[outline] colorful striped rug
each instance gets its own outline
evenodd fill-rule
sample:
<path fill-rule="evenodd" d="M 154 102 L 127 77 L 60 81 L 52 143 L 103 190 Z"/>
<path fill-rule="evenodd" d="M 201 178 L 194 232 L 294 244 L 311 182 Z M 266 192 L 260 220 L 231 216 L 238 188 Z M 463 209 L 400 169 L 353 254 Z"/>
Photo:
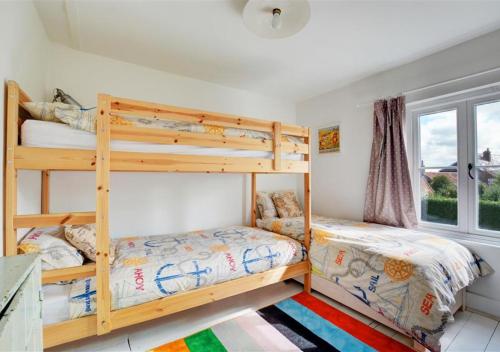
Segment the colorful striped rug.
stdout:
<path fill-rule="evenodd" d="M 154 352 L 200 352 L 239 351 L 252 352 L 306 351 L 310 352 L 317 351 L 326 352 L 330 351 L 353 352 L 384 351 L 410 352 L 413 350 L 408 347 L 314 297 L 305 293 L 301 293 L 293 297 L 282 301 L 276 304 L 222 323 L 182 339 L 177 340 L 150 350 Z"/>

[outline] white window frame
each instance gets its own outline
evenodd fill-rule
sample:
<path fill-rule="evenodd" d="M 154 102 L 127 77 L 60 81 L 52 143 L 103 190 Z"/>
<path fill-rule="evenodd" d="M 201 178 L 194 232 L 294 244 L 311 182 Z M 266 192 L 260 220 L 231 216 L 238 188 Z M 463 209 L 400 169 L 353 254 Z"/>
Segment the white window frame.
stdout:
<path fill-rule="evenodd" d="M 428 99 L 424 101 L 407 103 L 407 127 L 408 153 L 415 205 L 420 228 L 440 231 L 444 233 L 483 236 L 500 240 L 500 231 L 496 231 L 480 229 L 478 225 L 478 200 L 477 183 L 473 180 L 469 180 L 467 165 L 471 163 L 475 166 L 473 176 L 477 177 L 477 163 L 476 142 L 477 138 L 475 109 L 475 105 L 491 102 L 500 101 L 500 93 L 496 90 L 484 88 L 450 95 Z M 452 110 L 457 109 L 457 174 L 458 178 L 457 209 L 458 220 L 456 225 L 441 224 L 423 221 L 421 219 L 420 178 L 420 129 L 419 116 L 429 113 Z M 445 165 L 442 167 L 436 166 L 436 168 L 450 167 Z M 468 209 L 473 204 L 472 210 Z"/>
<path fill-rule="evenodd" d="M 468 100 L 467 107 L 467 113 L 470 117 L 468 123 L 469 140 L 468 147 L 468 154 L 469 158 L 468 163 L 472 163 L 474 167 L 473 177 L 477 179 L 478 162 L 477 143 L 477 118 L 475 112 L 475 106 L 489 103 L 500 102 L 500 94 L 490 94 L 490 95 L 472 98 Z M 477 219 L 478 219 L 479 204 L 477 182 L 473 181 L 474 182 L 468 182 L 468 191 L 469 201 L 474 204 L 472 211 L 469 211 L 469 224 L 468 233 L 470 233 L 487 236 L 500 237 L 500 231 L 495 231 L 479 228 Z M 500 167 L 500 165 L 491 165 L 490 168 Z"/>

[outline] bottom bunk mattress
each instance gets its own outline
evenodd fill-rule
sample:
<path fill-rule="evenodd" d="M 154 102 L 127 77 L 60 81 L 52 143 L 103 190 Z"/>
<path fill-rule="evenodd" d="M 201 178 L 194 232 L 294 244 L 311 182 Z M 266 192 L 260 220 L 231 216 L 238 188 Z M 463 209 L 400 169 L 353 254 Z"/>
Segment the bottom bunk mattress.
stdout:
<path fill-rule="evenodd" d="M 126 238 L 116 241 L 115 261 L 111 267 L 110 282 L 112 310 L 133 306 L 181 292 L 215 284 L 269 270 L 273 268 L 294 264 L 306 259 L 306 249 L 298 242 L 285 236 L 254 228 L 238 226 L 191 232 L 182 234 Z M 69 311 L 71 319 L 96 313 L 96 287 L 95 276 L 71 283 L 69 302 Z"/>
<path fill-rule="evenodd" d="M 337 284 L 375 311 L 387 318 L 422 344 L 434 351 L 440 351 L 439 340 L 443 333 L 445 324 L 453 319 L 451 310 L 455 302 L 455 294 L 478 278 L 492 272 L 492 268 L 478 256 L 457 242 L 423 232 L 369 223 L 342 220 L 313 216 L 312 223 L 312 240 L 309 254 L 314 274 Z M 296 218 L 268 219 L 258 221 L 258 226 L 299 240 L 303 240 L 304 232 L 303 217 Z"/>
<path fill-rule="evenodd" d="M 42 316 L 44 326 L 45 325 L 52 324 L 64 321 L 70 319 L 69 299 L 71 287 L 69 284 L 48 284 L 43 286 Z"/>

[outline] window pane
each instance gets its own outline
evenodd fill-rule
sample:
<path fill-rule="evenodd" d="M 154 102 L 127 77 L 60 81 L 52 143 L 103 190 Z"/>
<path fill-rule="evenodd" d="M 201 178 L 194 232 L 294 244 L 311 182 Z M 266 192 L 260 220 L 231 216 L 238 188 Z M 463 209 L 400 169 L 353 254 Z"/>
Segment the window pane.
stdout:
<path fill-rule="evenodd" d="M 457 109 L 452 110 L 429 114 L 421 115 L 419 119 L 420 127 L 420 143 L 421 167 L 432 167 L 457 166 Z"/>
<path fill-rule="evenodd" d="M 500 168 L 478 168 L 476 177 L 478 188 L 478 197 L 479 201 L 478 208 L 478 225 L 480 229 L 500 231 Z"/>
<path fill-rule="evenodd" d="M 457 202 L 457 173 L 456 169 L 451 168 L 449 169 L 428 169 L 422 170 L 420 187 L 421 193 L 421 220 L 429 222 L 452 225 L 457 225 L 457 217 L 458 211 Z"/>
<path fill-rule="evenodd" d="M 500 101 L 496 102 L 476 105 L 477 137 L 477 143 L 478 165 L 485 166 L 500 165 Z"/>

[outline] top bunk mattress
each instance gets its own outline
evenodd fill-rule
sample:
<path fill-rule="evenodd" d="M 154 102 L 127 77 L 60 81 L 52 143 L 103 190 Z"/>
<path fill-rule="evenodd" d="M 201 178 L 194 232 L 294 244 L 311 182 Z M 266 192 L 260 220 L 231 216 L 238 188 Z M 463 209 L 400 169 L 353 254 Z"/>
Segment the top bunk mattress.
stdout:
<path fill-rule="evenodd" d="M 21 131 L 21 142 L 23 146 L 30 147 L 96 150 L 96 135 L 89 132 L 72 128 L 64 124 L 52 122 L 29 119 L 22 124 Z M 243 157 L 264 158 L 272 158 L 274 153 L 266 151 L 258 151 L 223 148 L 202 147 L 185 145 L 172 145 L 149 143 L 136 142 L 119 140 L 111 140 L 111 150 L 116 151 L 122 151 L 152 153 L 162 153 L 217 156 Z M 289 160 L 301 160 L 302 155 L 290 153 L 282 153 L 282 158 Z"/>

